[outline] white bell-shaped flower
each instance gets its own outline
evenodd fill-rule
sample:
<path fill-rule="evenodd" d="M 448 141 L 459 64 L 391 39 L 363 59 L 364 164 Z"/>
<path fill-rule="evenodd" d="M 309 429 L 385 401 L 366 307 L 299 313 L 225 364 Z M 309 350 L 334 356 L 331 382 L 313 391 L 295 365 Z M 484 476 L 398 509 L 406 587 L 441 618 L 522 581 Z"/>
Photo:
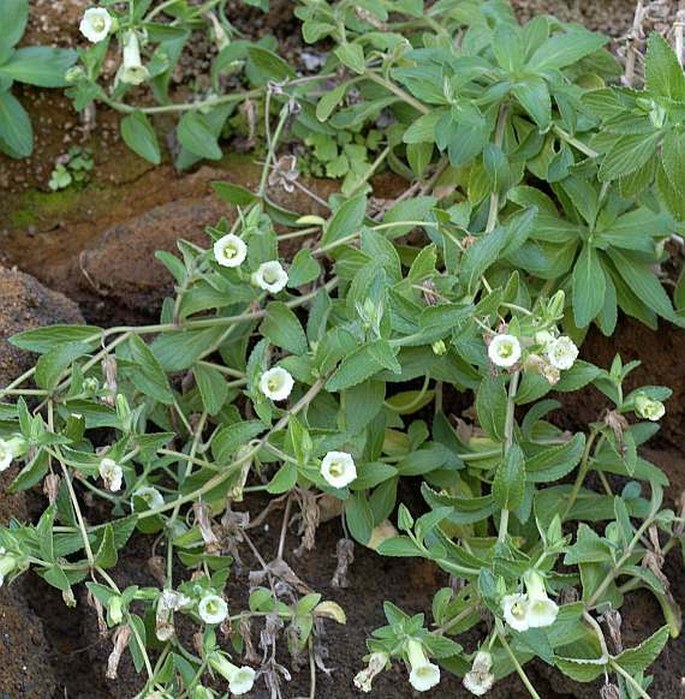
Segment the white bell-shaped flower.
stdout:
<path fill-rule="evenodd" d="M 502 610 L 505 621 L 511 628 L 517 631 L 524 631 L 529 628 L 528 615 L 528 596 L 521 593 L 516 593 L 507 595 L 502 598 Z"/>
<path fill-rule="evenodd" d="M 9 468 L 15 458 L 17 458 L 25 454 L 28 448 L 28 444 L 25 438 L 19 435 L 6 439 L 0 439 L 0 472 Z"/>
<path fill-rule="evenodd" d="M 349 453 L 337 451 L 329 451 L 324 457 L 321 464 L 321 473 L 324 479 L 333 487 L 338 488 L 342 488 L 353 482 L 357 476 L 356 466 L 352 457 Z"/>
<path fill-rule="evenodd" d="M 106 38 L 112 29 L 113 21 L 112 17 L 105 8 L 93 7 L 86 9 L 79 25 L 80 32 L 92 43 L 98 43 Z"/>
<path fill-rule="evenodd" d="M 551 365 L 557 369 L 562 370 L 567 370 L 571 368 L 578 356 L 579 350 L 573 341 L 568 336 L 561 336 L 548 344 L 545 349 L 545 353 Z"/>
<path fill-rule="evenodd" d="M 522 350 L 519 340 L 515 336 L 507 334 L 497 334 L 491 341 L 488 347 L 488 356 L 494 365 L 504 368 L 512 367 L 521 358 Z"/>
<path fill-rule="evenodd" d="M 214 243 L 213 250 L 215 258 L 218 264 L 225 267 L 234 268 L 240 266 L 246 258 L 247 254 L 247 245 L 241 238 L 233 234 L 227 234 Z"/>
<path fill-rule="evenodd" d="M 4 547 L 0 547 L 0 586 L 2 586 L 7 576 L 17 568 L 17 557 L 7 551 Z"/>
<path fill-rule="evenodd" d="M 660 401 L 650 399 L 645 393 L 639 393 L 635 399 L 635 413 L 641 418 L 653 421 L 659 421 L 665 414 L 666 410 L 664 404 Z"/>
<path fill-rule="evenodd" d="M 138 36 L 135 31 L 130 31 L 125 34 L 123 49 L 123 61 L 117 73 L 117 78 L 119 82 L 135 85 L 139 85 L 146 81 L 150 77 L 148 69 L 142 64 L 140 53 L 140 46 Z"/>
<path fill-rule="evenodd" d="M 100 462 L 98 470 L 101 477 L 107 489 L 113 492 L 117 492 L 122 488 L 123 474 L 122 467 L 110 458 L 103 458 Z"/>
<path fill-rule="evenodd" d="M 220 624 L 228 617 L 228 606 L 225 600 L 220 596 L 212 594 L 208 594 L 203 597 L 198 604 L 198 613 L 202 620 L 207 624 Z"/>
<path fill-rule="evenodd" d="M 141 486 L 133 492 L 131 500 L 132 508 L 135 497 L 140 498 L 147 504 L 150 509 L 155 509 L 164 505 L 165 502 L 161 492 L 152 486 Z"/>
<path fill-rule="evenodd" d="M 288 274 L 278 260 L 272 260 L 261 264 L 257 270 L 253 273 L 251 279 L 253 284 L 258 287 L 273 294 L 277 293 L 284 289 L 288 281 Z"/>
<path fill-rule="evenodd" d="M 251 691 L 253 687 L 256 673 L 254 669 L 248 666 L 238 667 L 234 665 L 224 656 L 218 653 L 212 653 L 209 659 L 209 663 L 212 668 L 228 680 L 229 684 L 229 691 L 238 697 Z"/>
<path fill-rule="evenodd" d="M 425 692 L 436 686 L 440 681 L 440 668 L 428 660 L 424 652 L 422 643 L 414 639 L 410 639 L 407 644 L 407 655 L 410 666 L 410 674 L 409 681 L 413 688 L 420 692 Z"/>
<path fill-rule="evenodd" d="M 285 369 L 281 367 L 274 367 L 263 373 L 260 378 L 259 385 L 261 392 L 268 398 L 274 401 L 282 401 L 288 398 L 294 385 L 294 380 L 291 374 Z"/>
<path fill-rule="evenodd" d="M 536 570 L 531 569 L 524 574 L 524 582 L 526 586 L 528 602 L 527 607 L 526 617 L 529 628 L 540 628 L 549 626 L 553 624 L 557 617 L 559 609 L 558 605 L 548 597 L 543 578 L 541 574 Z"/>

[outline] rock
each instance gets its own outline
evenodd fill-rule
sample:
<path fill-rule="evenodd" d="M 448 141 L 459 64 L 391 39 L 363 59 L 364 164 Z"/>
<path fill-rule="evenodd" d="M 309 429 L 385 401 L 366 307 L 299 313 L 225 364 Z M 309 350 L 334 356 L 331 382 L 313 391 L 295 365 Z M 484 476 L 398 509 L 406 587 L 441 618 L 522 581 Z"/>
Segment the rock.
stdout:
<path fill-rule="evenodd" d="M 73 270 L 74 275 L 80 275 L 80 284 L 83 291 L 95 291 L 112 302 L 154 313 L 159 309 L 163 297 L 173 291 L 173 281 L 166 269 L 154 256 L 157 250 L 177 252 L 176 241 L 181 238 L 206 247 L 209 240 L 204 232 L 207 225 L 216 225 L 221 217 L 229 215 L 228 207 L 215 197 L 208 196 L 195 199 L 184 199 L 157 206 L 141 215 L 132 218 L 108 229 L 81 255 L 77 265 L 80 269 Z"/>
<path fill-rule="evenodd" d="M 62 294 L 46 288 L 31 276 L 22 272 L 0 266 L 0 298 L 3 302 L 0 306 L 0 386 L 4 386 L 30 368 L 34 360 L 34 355 L 18 349 L 9 343 L 8 338 L 21 331 L 45 325 L 63 323 L 83 323 L 83 319 L 77 305 Z"/>

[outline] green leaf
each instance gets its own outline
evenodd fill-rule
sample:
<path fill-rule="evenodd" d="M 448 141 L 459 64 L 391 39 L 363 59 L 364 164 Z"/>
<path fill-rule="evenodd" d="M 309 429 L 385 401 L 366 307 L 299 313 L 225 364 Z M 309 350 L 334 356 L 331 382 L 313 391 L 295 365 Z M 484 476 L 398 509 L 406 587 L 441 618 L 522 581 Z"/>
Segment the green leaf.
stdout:
<path fill-rule="evenodd" d="M 669 638 L 669 626 L 667 625 L 658 630 L 636 647 L 625 650 L 615 657 L 613 661 L 631 675 L 634 675 L 644 671 L 648 667 L 658 658 Z"/>
<path fill-rule="evenodd" d="M 658 279 L 649 265 L 638 263 L 630 256 L 614 248 L 607 251 L 619 274 L 634 294 L 648 307 L 665 319 L 673 320 L 675 315 L 669 298 Z"/>
<path fill-rule="evenodd" d="M 656 96 L 666 97 L 676 101 L 685 101 L 685 76 L 672 47 L 662 36 L 655 32 L 649 36 L 645 64 L 645 78 L 648 91 Z"/>
<path fill-rule="evenodd" d="M 411 538 L 407 536 L 397 536 L 384 540 L 377 549 L 377 553 L 384 556 L 397 557 L 423 557 L 423 552 Z"/>
<path fill-rule="evenodd" d="M 476 410 L 480 426 L 490 437 L 500 440 L 504 440 L 504 428 L 507 406 L 507 394 L 502 376 L 496 377 L 487 377 L 483 379 L 476 395 Z"/>
<path fill-rule="evenodd" d="M 51 325 L 25 331 L 11 337 L 10 342 L 17 347 L 39 353 L 47 352 L 57 345 L 69 342 L 84 342 L 88 341 L 97 343 L 101 340 L 102 329 L 96 326 L 74 325 Z"/>
<path fill-rule="evenodd" d="M 29 4 L 28 0 L 3 0 L 0 3 L 0 26 L 2 29 L 0 32 L 0 56 L 6 54 L 6 52 L 17 44 L 23 35 L 27 24 L 29 12 Z"/>
<path fill-rule="evenodd" d="M 0 92 L 0 148 L 12 158 L 19 159 L 30 156 L 33 149 L 33 132 L 29 116 L 19 102 L 8 92 Z"/>
<path fill-rule="evenodd" d="M 323 94 L 319 100 L 316 109 L 316 116 L 318 120 L 323 122 L 327 120 L 335 109 L 343 100 L 349 86 L 346 81 L 333 89 Z"/>
<path fill-rule="evenodd" d="M 661 137 L 661 132 L 656 130 L 651 133 L 637 133 L 624 135 L 617 139 L 605 155 L 600 166 L 599 177 L 601 181 L 607 182 L 632 173 L 645 165 L 653 154 Z"/>
<path fill-rule="evenodd" d="M 308 345 L 305 333 L 295 313 L 284 302 L 270 302 L 266 310 L 267 314 L 260 326 L 259 331 L 275 346 L 280 347 L 296 355 L 301 355 L 307 353 Z"/>
<path fill-rule="evenodd" d="M 164 370 L 172 372 L 186 369 L 191 366 L 212 347 L 226 331 L 225 325 L 217 325 L 206 329 L 182 330 L 161 334 L 155 339 L 150 347 Z"/>
<path fill-rule="evenodd" d="M 257 196 L 247 189 L 239 185 L 228 182 L 217 181 L 212 183 L 212 187 L 216 193 L 224 202 L 238 206 L 246 207 L 258 200 Z"/>
<path fill-rule="evenodd" d="M 61 376 L 74 359 L 82 356 L 91 351 L 91 346 L 89 343 L 77 342 L 70 342 L 52 347 L 52 349 L 41 356 L 36 364 L 35 380 L 37 385 L 42 388 L 50 390 L 54 389 L 57 385 Z"/>
<path fill-rule="evenodd" d="M 665 137 L 662 145 L 661 154 L 661 162 L 664 170 L 671 184 L 681 197 L 685 197 L 685 134 L 673 131 L 670 131 Z"/>
<path fill-rule="evenodd" d="M 331 246 L 334 243 L 353 234 L 358 232 L 363 222 L 366 211 L 367 200 L 365 195 L 360 195 L 344 202 L 336 211 L 328 223 L 321 240 L 321 247 Z"/>
<path fill-rule="evenodd" d="M 492 488 L 493 499 L 503 509 L 514 509 L 520 505 L 523 500 L 525 490 L 526 470 L 523 452 L 517 444 L 512 444 L 496 472 Z"/>
<path fill-rule="evenodd" d="M 584 683 L 591 682 L 598 678 L 604 672 L 605 664 L 599 660 L 567 658 L 555 656 L 554 663 L 561 672 L 576 681 Z"/>
<path fill-rule="evenodd" d="M 201 396 L 206 412 L 213 416 L 217 415 L 228 398 L 229 389 L 222 373 L 214 367 L 202 364 L 197 364 L 193 366 L 193 374 Z"/>
<path fill-rule="evenodd" d="M 326 389 L 331 392 L 340 391 L 354 386 L 370 378 L 384 367 L 379 354 L 390 347 L 387 341 L 380 340 L 375 343 L 362 345 L 344 357 L 337 369 L 333 372 L 326 385 Z"/>
<path fill-rule="evenodd" d="M 297 288 L 305 284 L 311 283 L 319 277 L 321 273 L 321 267 L 317 260 L 313 257 L 311 250 L 304 248 L 297 252 L 288 271 L 288 282 L 287 284 L 289 288 Z"/>
<path fill-rule="evenodd" d="M 546 83 L 542 78 L 536 77 L 530 77 L 523 81 L 515 84 L 512 91 L 514 95 L 524 109 L 533 119 L 540 128 L 545 129 L 549 126 L 551 119 L 551 97 Z"/>
<path fill-rule="evenodd" d="M 602 48 L 608 41 L 607 37 L 584 30 L 575 29 L 552 37 L 536 50 L 526 66 L 528 71 L 536 73 L 552 69 L 560 69 L 575 63 L 584 57 Z"/>
<path fill-rule="evenodd" d="M 130 368 L 130 378 L 134 385 L 143 393 L 165 404 L 172 404 L 175 399 L 165 372 L 149 346 L 137 335 L 131 335 L 127 345 L 130 352 L 131 358 L 135 365 Z"/>
<path fill-rule="evenodd" d="M 275 474 L 267 486 L 267 492 L 271 494 L 280 494 L 289 491 L 296 485 L 297 479 L 297 468 L 292 462 L 285 462 Z"/>
<path fill-rule="evenodd" d="M 589 324 L 603 308 L 606 289 L 606 281 L 603 269 L 597 251 L 589 244 L 585 244 L 582 248 L 573 270 L 572 281 L 572 302 L 575 325 L 579 328 L 583 328 Z"/>
<path fill-rule="evenodd" d="M 373 526 L 373 515 L 370 506 L 366 497 L 363 493 L 354 493 L 345 503 L 345 517 L 348 529 L 352 537 L 361 544 L 366 544 L 370 539 Z"/>
<path fill-rule="evenodd" d="M 67 84 L 64 79 L 65 72 L 76 62 L 77 54 L 74 50 L 53 48 L 41 46 L 32 46 L 17 49 L 6 63 L 0 66 L 0 74 L 4 73 L 14 80 L 40 87 L 62 87 Z"/>
<path fill-rule="evenodd" d="M 102 568 L 110 568 L 116 565 L 118 558 L 113 529 L 112 525 L 108 523 L 105 527 L 102 541 L 95 555 L 95 564 Z"/>
<path fill-rule="evenodd" d="M 549 482 L 559 480 L 572 471 L 580 462 L 585 446 L 585 434 L 577 433 L 568 443 L 559 446 L 547 447 L 534 456 L 527 458 L 526 463 L 526 472 L 527 480 L 531 482 Z"/>
<path fill-rule="evenodd" d="M 123 118 L 120 123 L 120 129 L 122 138 L 128 147 L 145 160 L 155 165 L 161 164 L 161 152 L 156 134 L 148 118 L 144 113 L 137 111 Z"/>
<path fill-rule="evenodd" d="M 212 454 L 215 460 L 221 464 L 226 464 L 230 462 L 232 456 L 240 447 L 244 446 L 251 440 L 264 431 L 265 427 L 261 421 L 257 420 L 251 420 L 234 423 L 221 428 L 212 440 L 211 446 Z"/>
<path fill-rule="evenodd" d="M 252 66 L 259 72 L 259 76 L 264 83 L 270 80 L 281 82 L 296 77 L 294 70 L 281 58 L 273 52 L 261 46 L 253 44 L 248 47 L 248 53 Z"/>
<path fill-rule="evenodd" d="M 222 151 L 218 143 L 218 139 L 204 115 L 194 111 L 189 111 L 182 116 L 177 127 L 177 133 L 178 139 L 182 146 L 192 153 L 202 158 L 213 160 L 219 160 L 222 156 Z"/>
<path fill-rule="evenodd" d="M 358 74 L 363 74 L 366 67 L 363 48 L 360 44 L 355 44 L 345 43 L 337 47 L 334 52 L 340 61 L 346 66 Z"/>

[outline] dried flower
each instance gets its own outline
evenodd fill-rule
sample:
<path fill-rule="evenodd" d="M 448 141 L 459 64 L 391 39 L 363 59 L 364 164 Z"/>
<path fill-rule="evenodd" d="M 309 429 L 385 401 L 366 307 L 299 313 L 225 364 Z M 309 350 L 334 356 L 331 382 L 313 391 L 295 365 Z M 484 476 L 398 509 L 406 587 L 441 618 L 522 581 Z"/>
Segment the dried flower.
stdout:
<path fill-rule="evenodd" d="M 146 81 L 150 77 L 148 69 L 142 63 L 140 53 L 140 48 L 138 36 L 135 31 L 129 31 L 124 35 L 123 56 L 123 61 L 117 73 L 117 81 L 133 85 L 139 85 Z"/>
<path fill-rule="evenodd" d="M 546 356 L 554 368 L 561 370 L 567 370 L 572 367 L 578 355 L 578 349 L 574 342 L 567 336 L 561 336 L 547 345 L 545 349 Z"/>
<path fill-rule="evenodd" d="M 103 458 L 100 462 L 98 470 L 101 477 L 107 489 L 113 492 L 117 492 L 122 488 L 123 472 L 121 466 L 116 463 L 112 458 Z"/>
<path fill-rule="evenodd" d="M 219 239 L 214 243 L 213 250 L 215 258 L 218 264 L 222 266 L 232 268 L 240 266 L 246 258 L 247 254 L 247 246 L 241 238 L 233 234 L 227 234 Z"/>
<path fill-rule="evenodd" d="M 436 686 L 440 681 L 440 668 L 436 665 L 428 661 L 423 649 L 421 642 L 411 638 L 407 643 L 407 655 L 411 670 L 409 681 L 413 688 L 420 692 L 425 692 Z"/>
<path fill-rule="evenodd" d="M 492 665 L 492 657 L 490 653 L 486 651 L 478 651 L 475 656 L 473 661 L 471 670 L 464 675 L 463 682 L 464 687 L 471 693 L 477 696 L 482 696 L 488 692 L 492 687 L 496 677 L 490 672 Z"/>
<path fill-rule="evenodd" d="M 218 653 L 212 653 L 209 659 L 209 663 L 212 668 L 228 680 L 229 684 L 229 691 L 236 696 L 242 695 L 252 690 L 256 673 L 254 669 L 248 666 L 238 667 L 229 662 L 226 657 Z"/>
<path fill-rule="evenodd" d="M 226 602 L 221 596 L 210 594 L 203 597 L 198 604 L 198 613 L 202 620 L 207 624 L 220 624 L 228 617 L 228 606 Z"/>
<path fill-rule="evenodd" d="M 106 675 L 107 679 L 116 679 L 119 664 L 124 651 L 128 645 L 131 635 L 131 630 L 127 624 L 126 626 L 118 626 L 113 635 L 113 648 L 108 659 Z"/>
<path fill-rule="evenodd" d="M 357 476 L 356 466 L 352 457 L 349 453 L 336 451 L 329 451 L 324 457 L 321 464 L 321 473 L 324 479 L 332 486 L 336 488 L 342 488 L 353 482 Z"/>
<path fill-rule="evenodd" d="M 663 403 L 659 401 L 650 399 L 645 393 L 639 393 L 635 398 L 635 413 L 640 417 L 652 421 L 658 421 L 664 416 L 666 411 Z"/>
<path fill-rule="evenodd" d="M 251 280 L 254 285 L 266 291 L 275 294 L 284 289 L 288 281 L 288 274 L 282 266 L 280 262 L 276 260 L 272 260 L 261 264 L 255 273 L 252 274 Z"/>
<path fill-rule="evenodd" d="M 294 385 L 294 380 L 291 374 L 285 369 L 281 367 L 275 367 L 268 370 L 262 374 L 259 383 L 260 390 L 266 397 L 274 401 L 282 401 L 288 398 Z"/>
<path fill-rule="evenodd" d="M 192 600 L 187 596 L 173 590 L 166 589 L 162 591 L 157 603 L 155 626 L 156 638 L 161 641 L 168 641 L 175 635 L 175 629 L 173 619 L 173 612 L 177 611 L 192 604 Z"/>
<path fill-rule="evenodd" d="M 113 23 L 112 17 L 105 8 L 91 7 L 86 10 L 79 25 L 80 32 L 92 43 L 98 43 L 106 38 L 112 29 Z"/>
<path fill-rule="evenodd" d="M 491 341 L 488 348 L 488 355 L 493 364 L 500 367 L 507 368 L 512 367 L 520 359 L 522 352 L 520 342 L 515 336 L 507 334 L 497 334 Z"/>
<path fill-rule="evenodd" d="M 389 657 L 387 653 L 381 652 L 373 652 L 369 657 L 367 667 L 356 674 L 353 680 L 354 686 L 361 691 L 367 693 L 372 691 L 372 683 L 375 677 L 381 673 L 386 667 L 389 661 Z"/>

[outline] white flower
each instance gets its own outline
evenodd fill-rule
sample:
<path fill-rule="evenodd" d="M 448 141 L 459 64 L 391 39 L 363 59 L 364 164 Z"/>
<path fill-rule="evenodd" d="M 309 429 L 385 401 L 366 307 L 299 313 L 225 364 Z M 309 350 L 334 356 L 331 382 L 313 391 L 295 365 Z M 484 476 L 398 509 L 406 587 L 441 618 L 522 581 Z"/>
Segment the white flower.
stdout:
<path fill-rule="evenodd" d="M 121 489 L 123 477 L 123 469 L 112 459 L 108 458 L 104 458 L 100 461 L 99 468 L 99 473 L 104 482 L 107 489 L 115 493 Z"/>
<path fill-rule="evenodd" d="M 353 680 L 354 686 L 361 691 L 367 693 L 372 691 L 372 683 L 374 678 L 384 670 L 389 660 L 388 654 L 383 652 L 372 652 L 368 661 L 367 667 L 356 674 Z"/>
<path fill-rule="evenodd" d="M 210 594 L 203 597 L 198 604 L 198 613 L 202 620 L 207 624 L 220 624 L 228 617 L 228 606 L 225 600 L 221 596 Z"/>
<path fill-rule="evenodd" d="M 357 476 L 356 466 L 352 457 L 349 453 L 336 451 L 329 451 L 324 457 L 321 464 L 321 474 L 326 481 L 332 486 L 336 488 L 342 488 L 353 482 Z"/>
<path fill-rule="evenodd" d="M 650 399 L 647 395 L 640 393 L 635 397 L 635 413 L 640 417 L 652 421 L 658 421 L 664 416 L 666 411 L 663 403 L 662 402 Z"/>
<path fill-rule="evenodd" d="M 231 268 L 240 266 L 245 261 L 247 254 L 247 246 L 241 238 L 233 234 L 227 234 L 215 242 L 213 248 L 214 255 L 216 260 L 220 265 Z"/>
<path fill-rule="evenodd" d="M 490 671 L 492 664 L 492 657 L 490 653 L 486 651 L 478 651 L 473 661 L 471 670 L 464 675 L 463 682 L 463 686 L 471 693 L 477 696 L 482 696 L 488 692 L 492 687 L 494 683 L 495 677 Z"/>
<path fill-rule="evenodd" d="M 15 556 L 7 552 L 4 547 L 0 547 L 0 586 L 2 586 L 7 575 L 11 573 L 17 566 L 17 560 Z"/>
<path fill-rule="evenodd" d="M 498 334 L 492 340 L 488 348 L 488 355 L 493 364 L 497 366 L 507 368 L 513 366 L 520 359 L 522 351 L 519 341 L 516 337 L 508 334 Z"/>
<path fill-rule="evenodd" d="M 125 34 L 123 49 L 123 61 L 117 72 L 117 81 L 133 85 L 140 85 L 149 78 L 149 70 L 141 63 L 139 40 L 135 31 L 130 31 Z"/>
<path fill-rule="evenodd" d="M 411 668 L 409 680 L 413 688 L 420 692 L 425 692 L 436 686 L 440 681 L 440 668 L 436 665 L 428 661 L 423 650 L 422 644 L 414 639 L 410 639 L 407 644 L 407 654 L 409 662 Z"/>
<path fill-rule="evenodd" d="M 151 486 L 141 486 L 133 492 L 131 501 L 133 507 L 134 498 L 137 497 L 143 499 L 150 509 L 155 509 L 164 505 L 165 501 L 159 490 Z"/>
<path fill-rule="evenodd" d="M 511 628 L 517 631 L 524 631 L 529 628 L 529 624 L 527 616 L 528 608 L 528 599 L 527 595 L 520 593 L 513 593 L 515 594 L 505 595 L 502 600 L 502 608 L 504 619 Z"/>
<path fill-rule="evenodd" d="M 545 349 L 549 345 L 555 340 L 554 336 L 548 331 L 540 331 L 535 334 L 535 343 L 543 349 Z"/>
<path fill-rule="evenodd" d="M 284 289 L 288 281 L 288 274 L 278 260 L 274 260 L 268 262 L 262 263 L 257 270 L 252 275 L 251 279 L 253 284 L 264 290 L 274 294 L 279 292 Z"/>
<path fill-rule="evenodd" d="M 9 468 L 15 458 L 21 456 L 26 452 L 28 445 L 26 440 L 21 436 L 15 436 L 8 439 L 0 439 L 0 472 L 4 471 Z"/>
<path fill-rule="evenodd" d="M 557 604 L 552 600 L 548 598 L 543 578 L 541 574 L 535 570 L 528 570 L 524 576 L 524 581 L 526 586 L 528 602 L 526 616 L 527 621 L 529 628 L 540 628 L 549 626 L 553 624 L 557 617 L 559 609 Z"/>
<path fill-rule="evenodd" d="M 288 371 L 280 367 L 275 367 L 268 370 L 262 374 L 259 383 L 259 387 L 262 393 L 268 398 L 274 401 L 279 401 L 286 400 L 290 394 L 294 385 L 294 379 Z"/>
<path fill-rule="evenodd" d="M 113 20 L 108 11 L 104 8 L 91 7 L 86 10 L 81 20 L 79 27 L 80 32 L 92 43 L 97 43 L 105 39 L 108 35 L 112 27 Z"/>
<path fill-rule="evenodd" d="M 14 455 L 10 445 L 6 440 L 0 439 L 0 471 L 3 471 L 9 468 L 14 458 Z"/>
<path fill-rule="evenodd" d="M 224 656 L 214 652 L 209 659 L 210 666 L 229 681 L 229 691 L 234 695 L 239 696 L 251 691 L 253 687 L 256 673 L 253 668 L 246 666 L 238 667 L 229 662 Z"/>
<path fill-rule="evenodd" d="M 561 336 L 547 345 L 545 351 L 548 359 L 552 366 L 560 370 L 567 370 L 572 367 L 578 355 L 578 348 L 570 338 L 566 336 Z"/>

